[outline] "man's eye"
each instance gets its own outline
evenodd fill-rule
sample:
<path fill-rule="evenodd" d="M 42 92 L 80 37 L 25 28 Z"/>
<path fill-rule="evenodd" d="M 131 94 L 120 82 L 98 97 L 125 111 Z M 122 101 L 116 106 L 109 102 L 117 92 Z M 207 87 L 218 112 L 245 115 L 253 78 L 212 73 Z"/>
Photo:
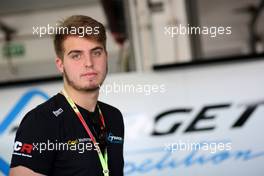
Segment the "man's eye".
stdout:
<path fill-rule="evenodd" d="M 92 52 L 93 56 L 100 56 L 102 53 L 102 51 L 94 51 Z"/>
<path fill-rule="evenodd" d="M 79 54 L 74 54 L 70 56 L 72 57 L 70 58 L 75 59 L 80 59 L 81 55 Z"/>

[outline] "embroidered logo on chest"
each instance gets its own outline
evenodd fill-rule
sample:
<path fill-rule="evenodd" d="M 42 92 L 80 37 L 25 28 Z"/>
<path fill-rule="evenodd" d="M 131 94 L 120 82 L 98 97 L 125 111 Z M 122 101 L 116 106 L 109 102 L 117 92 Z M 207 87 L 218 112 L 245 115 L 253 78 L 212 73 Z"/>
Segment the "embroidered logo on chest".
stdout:
<path fill-rule="evenodd" d="M 57 117 L 64 111 L 62 110 L 64 109 L 60 108 L 57 110 L 53 111 L 53 114 Z"/>
<path fill-rule="evenodd" d="M 123 143 L 123 138 L 119 136 L 116 136 L 111 133 L 109 133 L 107 137 L 107 139 L 110 143 L 114 143 L 121 144 Z"/>

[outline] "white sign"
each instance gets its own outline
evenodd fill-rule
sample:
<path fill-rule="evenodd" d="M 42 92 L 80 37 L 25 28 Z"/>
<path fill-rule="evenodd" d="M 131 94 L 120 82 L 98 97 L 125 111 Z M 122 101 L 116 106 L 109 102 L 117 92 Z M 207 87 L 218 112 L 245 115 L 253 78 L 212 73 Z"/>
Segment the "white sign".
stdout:
<path fill-rule="evenodd" d="M 125 175 L 130 176 L 181 175 L 212 176 L 235 175 L 246 176 L 250 175 L 259 176 L 264 175 L 264 140 L 263 136 L 264 112 L 264 61 L 253 61 L 255 62 L 240 63 L 225 65 L 189 68 L 180 70 L 149 73 L 138 73 L 109 75 L 102 88 L 99 99 L 120 109 L 123 114 L 125 123 Z M 8 174 L 15 132 L 25 113 L 58 92 L 62 86 L 62 82 L 56 82 L 20 87 L 2 88 L 0 94 L 0 144 L 0 172 L 3 176 Z"/>

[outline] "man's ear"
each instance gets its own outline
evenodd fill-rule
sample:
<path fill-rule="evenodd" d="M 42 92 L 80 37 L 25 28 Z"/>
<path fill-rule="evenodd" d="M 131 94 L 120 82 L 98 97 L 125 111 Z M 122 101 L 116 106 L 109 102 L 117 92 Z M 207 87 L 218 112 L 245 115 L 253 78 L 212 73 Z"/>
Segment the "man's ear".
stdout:
<path fill-rule="evenodd" d="M 55 61 L 57 69 L 60 71 L 58 72 L 64 73 L 64 69 L 63 60 L 61 58 L 57 57 L 56 57 Z"/>

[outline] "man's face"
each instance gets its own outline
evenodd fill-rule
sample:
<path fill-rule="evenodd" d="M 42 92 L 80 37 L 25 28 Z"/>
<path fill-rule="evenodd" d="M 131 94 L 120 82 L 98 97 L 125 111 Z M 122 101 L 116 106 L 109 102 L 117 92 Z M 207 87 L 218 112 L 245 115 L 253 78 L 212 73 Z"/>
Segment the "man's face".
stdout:
<path fill-rule="evenodd" d="M 106 76 L 107 70 L 107 54 L 102 44 L 95 41 L 80 37 L 76 36 L 68 36 L 64 42 L 64 56 L 63 60 L 59 58 L 56 59 L 56 64 L 58 69 L 63 73 L 64 77 L 65 84 L 67 84 L 77 90 L 85 91 L 89 91 L 98 89 L 103 82 Z"/>

